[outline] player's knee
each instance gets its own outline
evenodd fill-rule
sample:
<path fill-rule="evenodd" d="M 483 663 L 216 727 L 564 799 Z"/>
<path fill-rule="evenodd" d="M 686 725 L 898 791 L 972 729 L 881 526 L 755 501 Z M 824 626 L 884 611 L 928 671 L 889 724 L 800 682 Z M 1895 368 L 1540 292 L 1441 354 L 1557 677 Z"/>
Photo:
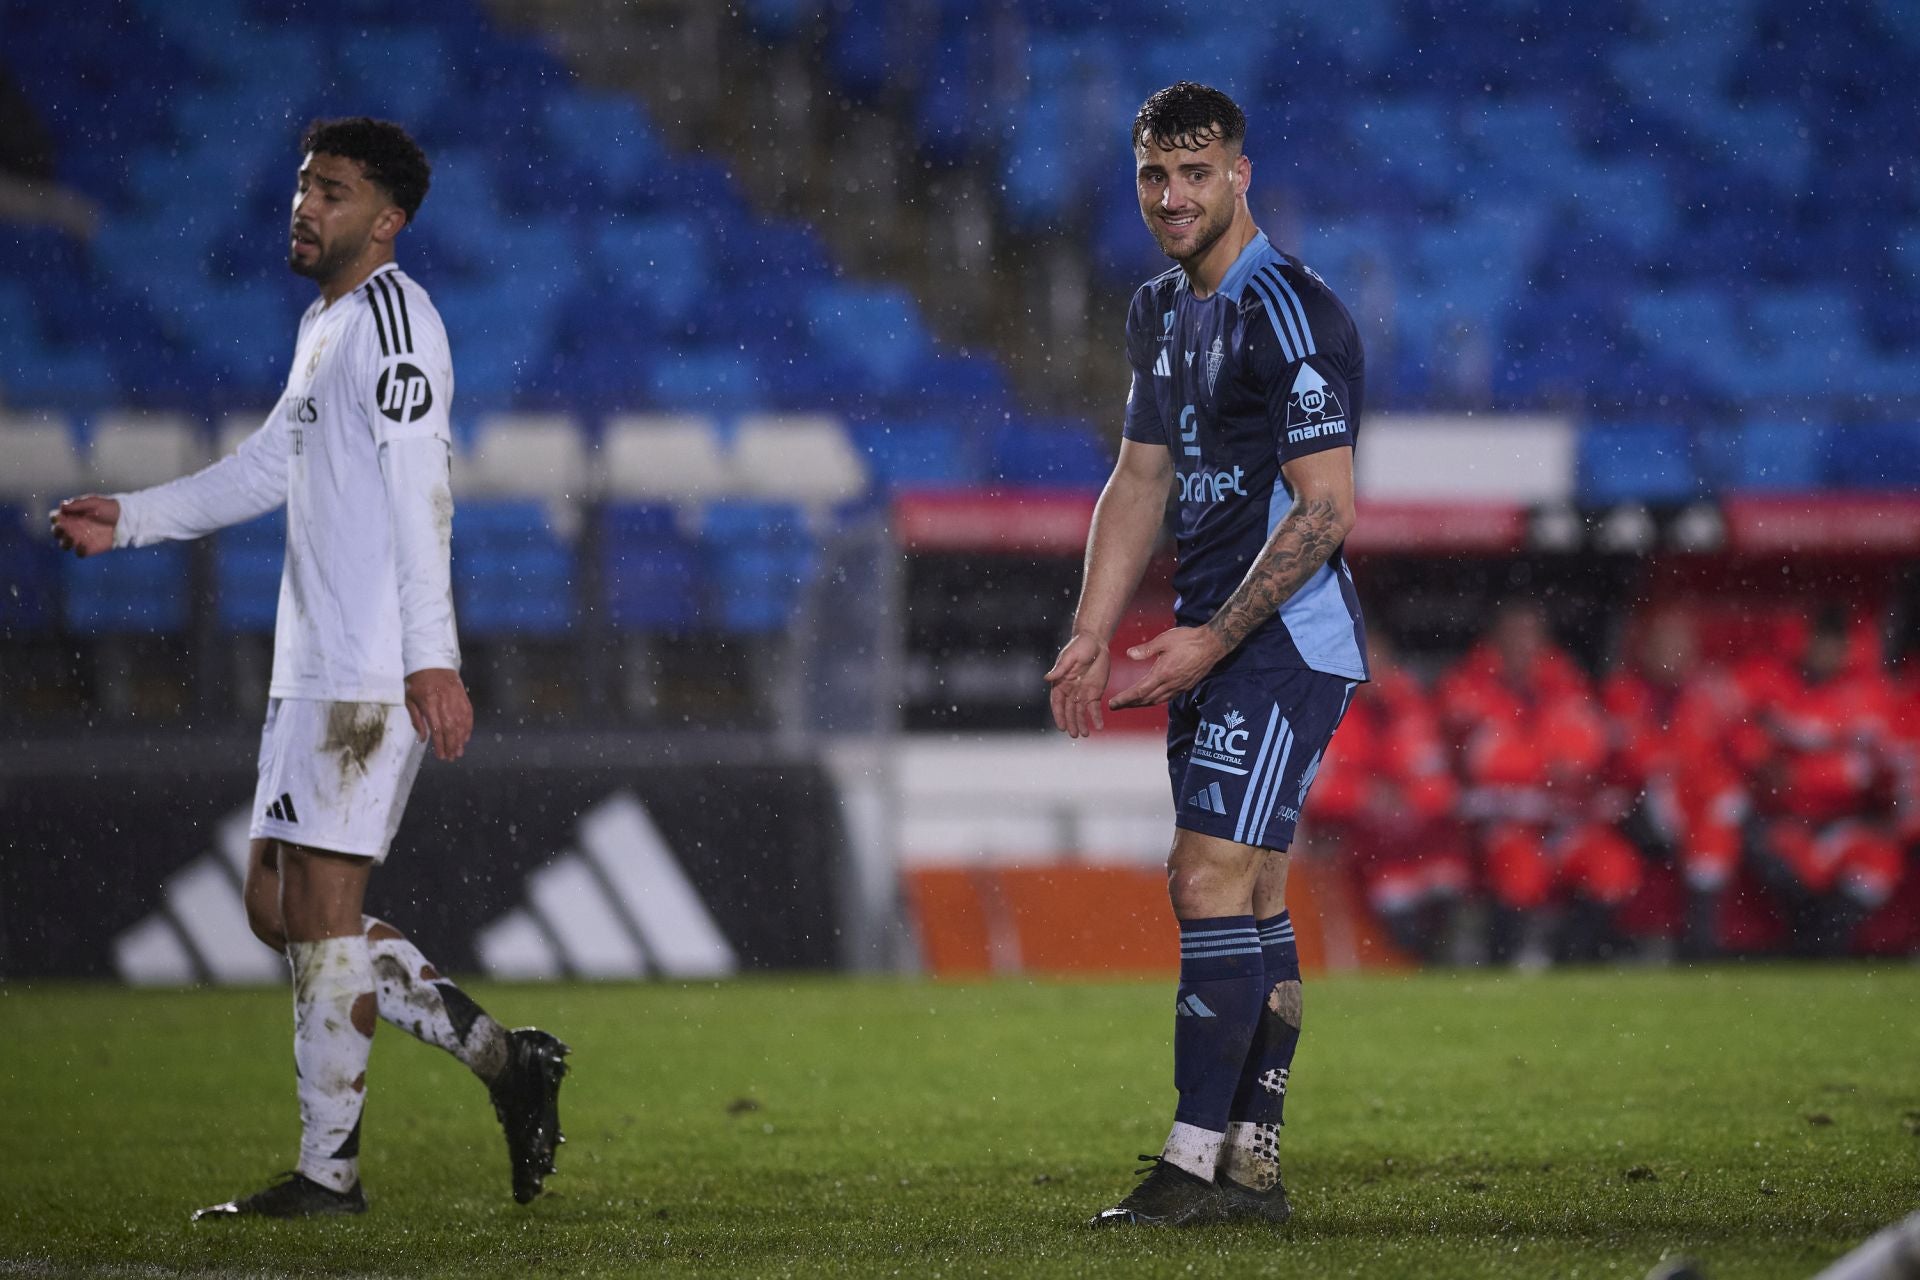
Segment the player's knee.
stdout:
<path fill-rule="evenodd" d="M 1183 919 L 1244 913 L 1249 910 L 1259 866 L 1245 846 L 1228 845 L 1223 848 L 1184 842 L 1177 844 L 1167 863 L 1169 896 L 1176 917 Z"/>

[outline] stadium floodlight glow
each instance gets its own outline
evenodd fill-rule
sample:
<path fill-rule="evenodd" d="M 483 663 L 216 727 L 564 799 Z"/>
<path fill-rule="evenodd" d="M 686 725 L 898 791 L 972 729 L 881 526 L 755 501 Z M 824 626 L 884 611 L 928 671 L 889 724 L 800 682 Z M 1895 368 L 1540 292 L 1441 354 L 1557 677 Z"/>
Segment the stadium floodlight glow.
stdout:
<path fill-rule="evenodd" d="M 1667 530 L 1667 543 L 1671 549 L 1684 552 L 1701 553 L 1717 551 L 1724 545 L 1726 537 L 1725 521 L 1721 514 L 1711 503 L 1699 502 L 1685 507 L 1673 520 Z"/>
<path fill-rule="evenodd" d="M 1573 552 L 1579 550 L 1585 536 L 1585 523 L 1580 514 L 1565 503 L 1541 507 L 1533 514 L 1530 531 L 1530 542 L 1538 550 L 1554 552 Z"/>
<path fill-rule="evenodd" d="M 1651 549 L 1656 533 L 1654 522 L 1646 507 L 1639 504 L 1627 504 L 1608 513 L 1601 521 L 1596 532 L 1595 541 L 1599 549 L 1614 553 L 1641 554 Z"/>

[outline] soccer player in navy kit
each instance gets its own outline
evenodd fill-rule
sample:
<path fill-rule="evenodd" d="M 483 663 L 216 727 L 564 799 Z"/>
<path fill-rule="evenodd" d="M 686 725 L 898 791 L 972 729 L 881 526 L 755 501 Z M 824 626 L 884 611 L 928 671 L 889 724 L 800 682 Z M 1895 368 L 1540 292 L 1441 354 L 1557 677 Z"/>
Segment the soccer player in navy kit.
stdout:
<path fill-rule="evenodd" d="M 1146 568 L 1170 496 L 1176 497 L 1176 626 L 1128 652 L 1151 669 L 1105 705 L 1115 709 L 1169 703 L 1168 759 L 1178 828 L 1168 862 L 1171 903 L 1181 928 L 1181 964 L 1175 1027 L 1176 1123 L 1142 1181 L 1094 1224 L 1189 1225 L 1240 1217 L 1282 1222 L 1291 1214 L 1278 1166 L 1277 1132 L 1301 1019 L 1300 969 L 1284 896 L 1289 844 L 1320 759 L 1358 684 L 1368 678 L 1363 623 L 1341 546 L 1355 519 L 1352 450 L 1362 410 L 1364 355 L 1349 313 L 1317 274 L 1271 245 L 1250 215 L 1244 113 L 1220 91 L 1184 81 L 1154 94 L 1140 109 L 1132 133 L 1141 214 L 1160 247 L 1177 265 L 1136 292 L 1125 326 L 1133 375 L 1119 459 L 1095 510 L 1073 633 L 1047 677 L 1055 724 L 1076 739 L 1102 727 L 1111 637 Z"/>

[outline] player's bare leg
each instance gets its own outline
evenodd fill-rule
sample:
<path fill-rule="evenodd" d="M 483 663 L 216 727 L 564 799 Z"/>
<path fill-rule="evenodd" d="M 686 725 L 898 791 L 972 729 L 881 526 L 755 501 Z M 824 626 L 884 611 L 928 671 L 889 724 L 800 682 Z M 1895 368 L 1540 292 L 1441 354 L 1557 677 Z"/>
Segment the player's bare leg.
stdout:
<path fill-rule="evenodd" d="M 1288 1079 L 1301 1025 L 1301 985 L 1297 951 L 1285 895 L 1290 854 L 1277 850 L 1266 855 L 1255 885 L 1253 907 L 1261 938 L 1264 978 L 1263 1006 L 1234 1100 L 1216 1179 L 1227 1216 L 1280 1223 L 1292 1216 L 1278 1161 L 1278 1135 Z"/>
<path fill-rule="evenodd" d="M 557 1147 L 565 1142 L 557 1112 L 557 1097 L 570 1048 L 551 1034 L 534 1028 L 505 1029 L 456 984 L 446 979 L 397 927 L 363 913 L 359 921 L 370 954 L 379 1019 L 455 1056 L 486 1085 L 507 1137 L 514 1198 L 525 1204 L 542 1192 L 545 1176 L 553 1172 Z M 278 849 L 275 840 L 254 840 L 244 895 L 253 932 L 268 945 L 285 952 L 286 934 L 282 916 Z"/>
<path fill-rule="evenodd" d="M 1185 1226 L 1219 1220 L 1224 1207 L 1213 1180 L 1228 1128 L 1228 1115 L 1259 1019 L 1264 977 L 1257 929 L 1252 915 L 1256 883 L 1265 859 L 1263 849 L 1181 828 L 1168 860 L 1170 899 L 1181 929 L 1182 955 L 1175 1024 L 1175 1082 L 1180 1099 L 1174 1124 L 1161 1154 L 1154 1158 L 1142 1182 L 1116 1205 L 1095 1216 L 1094 1225 Z"/>

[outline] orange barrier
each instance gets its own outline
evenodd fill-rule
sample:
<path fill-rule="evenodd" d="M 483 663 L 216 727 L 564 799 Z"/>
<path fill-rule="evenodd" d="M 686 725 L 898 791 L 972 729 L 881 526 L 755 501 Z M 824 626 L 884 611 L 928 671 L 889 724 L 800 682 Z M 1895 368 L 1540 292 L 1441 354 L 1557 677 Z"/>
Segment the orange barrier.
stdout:
<path fill-rule="evenodd" d="M 1178 964 L 1178 931 L 1167 903 L 1164 871 L 1150 867 L 1072 864 L 1044 866 L 916 868 L 903 873 L 907 903 L 916 926 L 925 970 L 939 976 L 974 976 L 1001 973 L 1079 974 L 1173 973 Z M 1407 968 L 1410 963 L 1385 940 L 1346 873 L 1297 857 L 1289 873 L 1288 898 L 1297 933 L 1303 969 Z"/>

